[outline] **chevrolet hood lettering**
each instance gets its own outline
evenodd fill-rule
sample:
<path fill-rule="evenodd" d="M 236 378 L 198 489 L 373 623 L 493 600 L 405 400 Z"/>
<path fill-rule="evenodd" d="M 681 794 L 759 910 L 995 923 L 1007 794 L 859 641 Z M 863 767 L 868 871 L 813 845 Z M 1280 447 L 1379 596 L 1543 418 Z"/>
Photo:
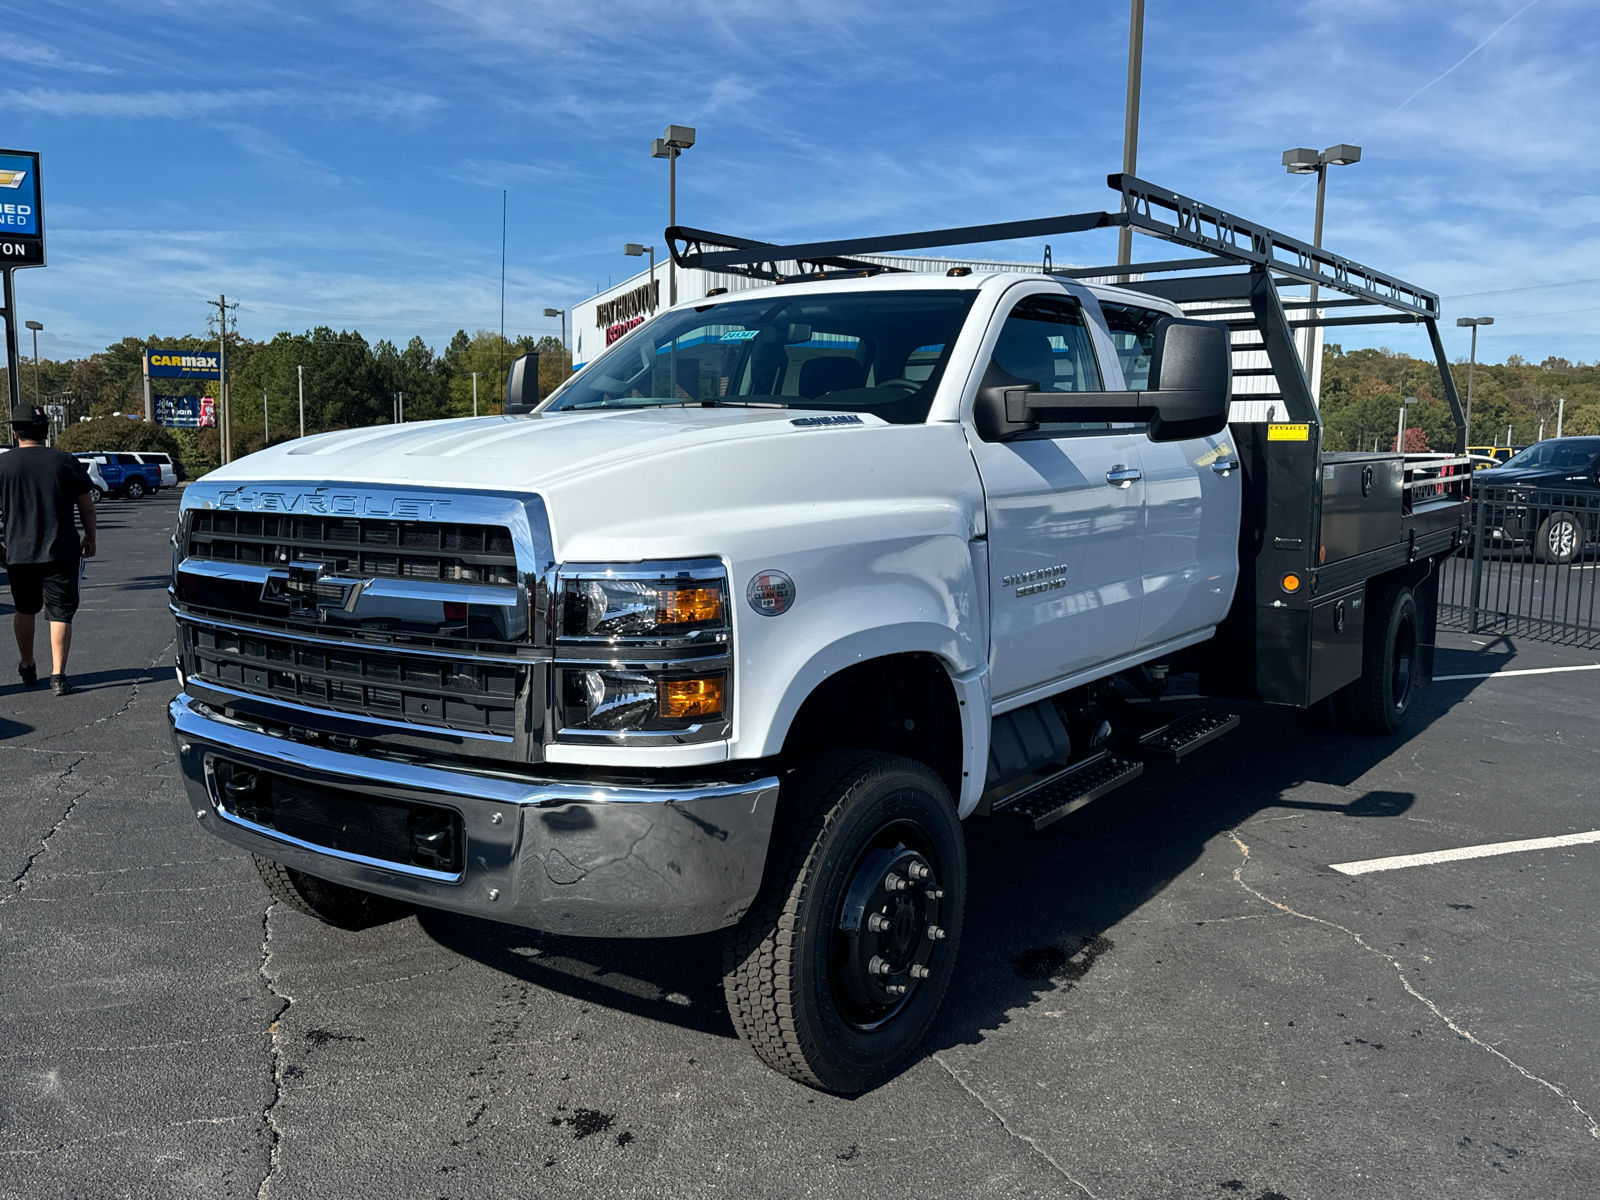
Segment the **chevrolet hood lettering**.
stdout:
<path fill-rule="evenodd" d="M 439 510 L 451 502 L 447 499 L 399 494 L 379 496 L 340 492 L 325 487 L 302 492 L 251 487 L 241 487 L 219 493 L 214 506 L 225 510 L 292 513 L 323 516 L 382 517 L 404 520 L 435 520 L 440 516 Z"/>

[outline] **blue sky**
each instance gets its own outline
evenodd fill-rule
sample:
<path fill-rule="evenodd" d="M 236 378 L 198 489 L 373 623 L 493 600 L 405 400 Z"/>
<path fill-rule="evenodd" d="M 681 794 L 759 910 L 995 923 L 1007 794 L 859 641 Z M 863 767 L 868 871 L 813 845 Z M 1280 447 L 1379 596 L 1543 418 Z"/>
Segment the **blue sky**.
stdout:
<path fill-rule="evenodd" d="M 51 266 L 18 274 L 19 311 L 46 324 L 40 351 L 50 357 L 88 353 L 123 335 L 203 330 L 207 299 L 226 291 L 248 337 L 324 324 L 441 346 L 454 330 L 499 327 L 501 189 L 508 191 L 507 333 L 557 331 L 540 311 L 578 301 L 639 265 L 620 253 L 624 241 L 658 241 L 665 222 L 666 167 L 647 148 L 668 122 L 696 125 L 700 141 L 680 162 L 679 221 L 784 241 L 1037 216 L 1109 206 L 1104 174 L 1120 168 L 1127 0 L 1062 3 L 861 3 L 742 0 L 557 4 L 503 0 L 324 0 L 322 4 L 0 1 L 0 145 L 42 151 Z M 1148 0 L 1140 175 L 1285 230 L 1309 236 L 1315 189 L 1279 165 L 1284 148 L 1356 142 L 1364 160 L 1331 173 L 1325 245 L 1444 294 L 1448 347 L 1466 353 L 1458 315 L 1496 315 L 1479 357 L 1600 359 L 1600 171 L 1592 150 L 1600 141 L 1600 7 L 1578 0 L 1343 1 Z M 1056 261 L 1112 261 L 1113 238 L 1095 234 L 1054 245 Z M 1391 329 L 1370 341 L 1422 353 L 1419 334 Z M 985 251 L 1036 260 L 1038 244 Z"/>

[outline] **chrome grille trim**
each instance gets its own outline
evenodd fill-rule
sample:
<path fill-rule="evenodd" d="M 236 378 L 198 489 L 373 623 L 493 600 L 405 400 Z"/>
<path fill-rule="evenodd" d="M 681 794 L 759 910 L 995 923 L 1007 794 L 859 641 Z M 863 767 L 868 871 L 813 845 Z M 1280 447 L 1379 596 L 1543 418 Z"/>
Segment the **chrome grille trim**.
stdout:
<path fill-rule="evenodd" d="M 487 653 L 481 650 L 456 649 L 447 645 L 433 648 L 420 648 L 367 639 L 356 639 L 320 637 L 294 630 L 227 620 L 193 612 L 169 603 L 169 611 L 182 622 L 241 633 L 265 636 L 333 649 L 365 648 L 394 654 L 433 658 L 457 658 L 489 663 L 517 665 L 550 661 L 547 654 L 516 655 Z"/>

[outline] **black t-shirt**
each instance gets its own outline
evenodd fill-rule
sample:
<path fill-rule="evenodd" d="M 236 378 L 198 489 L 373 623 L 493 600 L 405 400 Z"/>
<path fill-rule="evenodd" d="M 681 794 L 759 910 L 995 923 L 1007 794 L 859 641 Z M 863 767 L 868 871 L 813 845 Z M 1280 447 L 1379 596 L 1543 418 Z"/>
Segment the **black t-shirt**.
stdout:
<path fill-rule="evenodd" d="M 17 447 L 0 455 L 0 517 L 6 561 L 14 565 L 54 562 L 75 562 L 82 554 L 76 522 L 76 500 L 90 490 L 87 468 L 74 457 L 50 447 Z"/>

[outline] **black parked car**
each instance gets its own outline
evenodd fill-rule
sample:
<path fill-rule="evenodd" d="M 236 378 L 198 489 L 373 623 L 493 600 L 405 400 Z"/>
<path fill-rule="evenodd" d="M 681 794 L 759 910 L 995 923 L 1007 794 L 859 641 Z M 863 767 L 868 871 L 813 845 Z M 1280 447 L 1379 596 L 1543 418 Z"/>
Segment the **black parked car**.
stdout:
<path fill-rule="evenodd" d="M 1600 437 L 1564 437 L 1538 442 L 1517 454 L 1500 467 L 1478 471 L 1472 476 L 1475 501 L 1489 506 L 1485 516 L 1485 544 L 1507 547 L 1528 546 L 1540 562 L 1569 563 L 1583 556 L 1585 546 L 1600 542 Z"/>

